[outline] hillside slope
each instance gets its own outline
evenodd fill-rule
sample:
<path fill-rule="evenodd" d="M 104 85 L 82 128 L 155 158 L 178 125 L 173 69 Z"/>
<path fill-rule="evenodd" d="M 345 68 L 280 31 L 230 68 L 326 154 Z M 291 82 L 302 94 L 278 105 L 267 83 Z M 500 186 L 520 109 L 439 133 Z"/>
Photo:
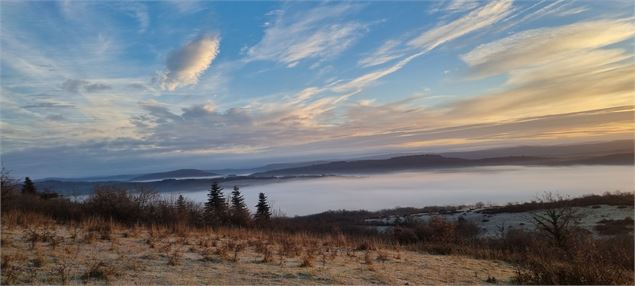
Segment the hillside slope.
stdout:
<path fill-rule="evenodd" d="M 377 250 L 360 250 L 357 243 L 342 237 L 318 237 L 302 235 L 268 234 L 252 230 L 184 231 L 174 233 L 164 229 L 126 228 L 88 223 L 77 227 L 47 223 L 38 228 L 32 226 L 28 229 L 3 223 L 2 284 L 55 284 L 70 283 L 103 284 L 184 284 L 257 285 L 356 284 L 484 284 L 488 278 L 492 277 L 501 282 L 509 282 L 514 274 L 514 268 L 501 262 L 473 259 L 464 257 L 429 255 L 381 245 Z"/>

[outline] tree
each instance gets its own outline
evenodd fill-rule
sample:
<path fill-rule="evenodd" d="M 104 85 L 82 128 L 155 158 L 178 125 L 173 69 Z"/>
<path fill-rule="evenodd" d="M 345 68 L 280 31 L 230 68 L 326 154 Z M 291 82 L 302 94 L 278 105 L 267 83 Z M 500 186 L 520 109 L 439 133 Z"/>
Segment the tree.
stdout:
<path fill-rule="evenodd" d="M 12 205 L 12 201 L 15 199 L 19 192 L 19 186 L 18 181 L 12 178 L 9 171 L 3 167 L 0 170 L 0 188 L 1 194 L 0 199 L 1 207 L 0 205 L 2 211 L 8 210 L 8 207 Z"/>
<path fill-rule="evenodd" d="M 177 205 L 177 210 L 181 213 L 185 211 L 186 206 L 184 197 L 182 195 L 179 195 L 178 199 L 177 197 L 176 207 Z"/>
<path fill-rule="evenodd" d="M 222 192 L 223 188 L 219 186 L 217 182 L 214 182 L 212 185 L 208 194 L 208 200 L 205 204 L 205 215 L 206 223 L 213 226 L 218 226 L 223 224 L 227 222 L 227 205 L 224 196 Z"/>
<path fill-rule="evenodd" d="M 234 186 L 232 193 L 230 211 L 229 209 L 230 215 L 230 219 L 233 224 L 239 226 L 247 226 L 250 221 L 250 214 L 245 203 L 242 195 L 239 190 L 239 186 Z"/>
<path fill-rule="evenodd" d="M 260 193 L 259 196 L 259 200 L 257 205 L 256 206 L 257 210 L 255 216 L 254 216 L 256 224 L 261 226 L 267 224 L 270 219 L 271 215 L 270 208 L 267 202 L 267 199 L 264 193 Z"/>
<path fill-rule="evenodd" d="M 531 214 L 531 219 L 538 230 L 547 235 L 554 244 L 560 248 L 566 250 L 568 241 L 574 233 L 580 220 L 582 215 L 578 210 L 573 207 L 561 196 L 550 193 L 546 193 L 538 200 L 539 203 L 544 205 L 544 209 Z"/>
<path fill-rule="evenodd" d="M 181 195 L 180 194 L 176 202 L 176 206 L 179 219 L 185 220 L 187 213 L 187 208 L 185 200 L 183 196 Z"/>
<path fill-rule="evenodd" d="M 29 177 L 26 177 L 24 181 L 22 189 L 22 193 L 25 194 L 33 195 L 37 194 L 37 190 L 35 186 Z"/>

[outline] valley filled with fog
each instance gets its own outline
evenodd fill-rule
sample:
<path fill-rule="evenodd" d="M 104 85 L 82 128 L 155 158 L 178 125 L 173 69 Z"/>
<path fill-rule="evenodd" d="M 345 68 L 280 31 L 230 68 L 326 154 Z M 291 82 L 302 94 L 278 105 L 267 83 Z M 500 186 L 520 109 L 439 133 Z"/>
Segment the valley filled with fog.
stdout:
<path fill-rule="evenodd" d="M 375 210 L 397 207 L 420 207 L 432 205 L 448 205 L 469 204 L 479 202 L 501 204 L 509 202 L 532 200 L 538 195 L 546 191 L 572 196 L 618 190 L 623 191 L 633 191 L 634 179 L 634 166 L 590 166 L 538 167 L 498 166 L 411 172 L 349 177 L 330 177 L 314 179 L 296 180 L 260 185 L 249 185 L 241 187 L 249 206 L 254 207 L 259 192 L 264 192 L 269 197 L 274 209 L 279 209 L 288 215 L 305 215 L 330 210 L 343 209 L 354 210 L 358 209 Z M 201 203 L 206 200 L 207 190 L 182 193 L 186 197 Z M 224 185 L 226 197 L 230 192 L 232 185 Z"/>

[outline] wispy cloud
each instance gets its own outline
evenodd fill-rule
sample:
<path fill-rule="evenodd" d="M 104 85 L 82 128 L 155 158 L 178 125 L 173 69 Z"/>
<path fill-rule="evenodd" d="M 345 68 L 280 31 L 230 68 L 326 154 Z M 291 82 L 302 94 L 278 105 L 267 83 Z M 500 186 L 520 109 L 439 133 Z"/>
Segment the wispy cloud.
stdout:
<path fill-rule="evenodd" d="M 348 48 L 363 34 L 366 28 L 363 24 L 353 21 L 343 21 L 344 16 L 354 10 L 354 6 L 345 4 L 337 5 L 323 5 L 308 11 L 295 11 L 289 9 L 272 14 L 276 17 L 273 23 L 268 25 L 261 41 L 254 46 L 248 49 L 247 54 L 249 60 L 269 60 L 283 63 L 289 67 L 293 67 L 303 60 L 314 59 L 320 60 L 335 57 Z"/>
<path fill-rule="evenodd" d="M 547 63 L 553 57 L 578 50 L 599 48 L 623 41 L 635 35 L 635 26 L 629 21 L 600 20 L 573 24 L 555 28 L 546 28 L 524 31 L 494 42 L 482 45 L 461 57 L 471 68 L 471 73 L 475 76 L 485 76 L 498 74 L 516 68 Z"/>
<path fill-rule="evenodd" d="M 402 41 L 396 40 L 389 40 L 384 42 L 381 46 L 367 56 L 359 60 L 358 64 L 363 67 L 369 67 L 378 65 L 383 64 L 392 60 L 402 57 L 404 53 L 403 47 L 400 47 Z"/>
<path fill-rule="evenodd" d="M 547 28 L 525 31 L 491 43 L 480 46 L 461 57 L 469 66 L 472 77 L 479 77 L 503 74 L 508 77 L 506 84 L 503 88 L 493 93 L 457 103 L 450 112 L 468 121 L 476 115 L 482 120 L 494 121 L 533 115 L 544 115 L 553 114 L 566 110 L 570 112 L 612 107 L 632 104 L 633 91 L 632 84 L 635 80 L 633 56 L 623 49 L 615 48 L 602 48 L 635 37 L 635 27 L 631 22 L 623 20 L 581 22 L 556 28 Z"/>
<path fill-rule="evenodd" d="M 475 31 L 489 26 L 495 23 L 511 13 L 512 7 L 512 2 L 508 0 L 494 1 L 482 7 L 472 11 L 466 15 L 458 19 L 447 24 L 435 27 L 423 33 L 408 43 L 411 46 L 419 48 L 428 51 L 433 49 L 445 43 Z"/>
<path fill-rule="evenodd" d="M 201 74 L 207 70 L 220 51 L 220 40 L 218 36 L 212 35 L 203 35 L 189 42 L 183 47 L 170 53 L 166 62 L 166 70 L 159 75 L 159 84 L 162 89 L 172 91 L 180 87 L 192 85 L 196 84 Z"/>
<path fill-rule="evenodd" d="M 444 11 L 452 13 L 461 12 L 466 12 L 476 8 L 481 4 L 478 0 L 451 0 L 453 1 L 449 1 L 447 5 L 443 8 Z"/>
<path fill-rule="evenodd" d="M 470 33 L 490 26 L 502 19 L 512 11 L 512 2 L 507 0 L 500 1 L 495 1 L 474 10 L 452 22 L 437 26 L 422 33 L 407 43 L 411 49 L 410 54 L 393 65 L 385 68 L 367 73 L 347 82 L 337 86 L 333 89 L 338 92 L 357 92 L 376 81 L 386 76 L 398 71 L 413 60 L 427 53 L 441 45 Z"/>
<path fill-rule="evenodd" d="M 148 13 L 147 8 L 144 4 L 140 3 L 134 3 L 128 2 L 121 6 L 121 9 L 125 11 L 137 21 L 139 26 L 138 31 L 140 33 L 145 33 L 148 28 L 150 24 L 150 17 Z"/>
<path fill-rule="evenodd" d="M 72 79 L 67 79 L 61 85 L 62 89 L 68 92 L 73 93 L 86 92 L 90 93 L 94 92 L 98 92 L 112 89 L 112 86 L 102 83 L 93 83 L 89 81 L 84 80 Z"/>

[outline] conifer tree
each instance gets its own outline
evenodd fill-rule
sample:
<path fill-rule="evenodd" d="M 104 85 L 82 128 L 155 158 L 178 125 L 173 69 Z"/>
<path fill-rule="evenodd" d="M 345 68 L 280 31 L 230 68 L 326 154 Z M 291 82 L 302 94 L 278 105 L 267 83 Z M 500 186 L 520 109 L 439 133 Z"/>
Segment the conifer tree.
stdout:
<path fill-rule="evenodd" d="M 179 211 L 180 212 L 184 210 L 185 210 L 186 206 L 184 198 L 182 195 L 179 195 L 179 196 L 176 203 L 177 208 Z"/>
<path fill-rule="evenodd" d="M 230 211 L 230 218 L 233 225 L 240 226 L 247 226 L 250 221 L 250 214 L 247 208 L 243 197 L 239 190 L 239 186 L 234 186 L 232 193 Z"/>
<path fill-rule="evenodd" d="M 259 200 L 257 205 L 256 206 L 257 210 L 255 216 L 254 216 L 256 224 L 261 226 L 265 225 L 269 222 L 271 215 L 270 208 L 267 202 L 267 199 L 264 193 L 260 193 L 259 196 Z"/>
<path fill-rule="evenodd" d="M 180 194 L 176 202 L 176 206 L 179 219 L 185 219 L 185 218 L 187 214 L 187 208 L 185 200 L 183 196 L 181 195 Z"/>
<path fill-rule="evenodd" d="M 206 223 L 213 226 L 218 226 L 223 224 L 227 222 L 228 215 L 227 214 L 227 205 L 224 196 L 222 192 L 223 188 L 219 186 L 217 182 L 214 182 L 212 185 L 208 194 L 208 200 L 205 204 L 205 215 Z"/>
<path fill-rule="evenodd" d="M 37 191 L 35 186 L 29 177 L 26 177 L 22 188 L 22 193 L 25 194 L 34 195 L 38 192 Z"/>

